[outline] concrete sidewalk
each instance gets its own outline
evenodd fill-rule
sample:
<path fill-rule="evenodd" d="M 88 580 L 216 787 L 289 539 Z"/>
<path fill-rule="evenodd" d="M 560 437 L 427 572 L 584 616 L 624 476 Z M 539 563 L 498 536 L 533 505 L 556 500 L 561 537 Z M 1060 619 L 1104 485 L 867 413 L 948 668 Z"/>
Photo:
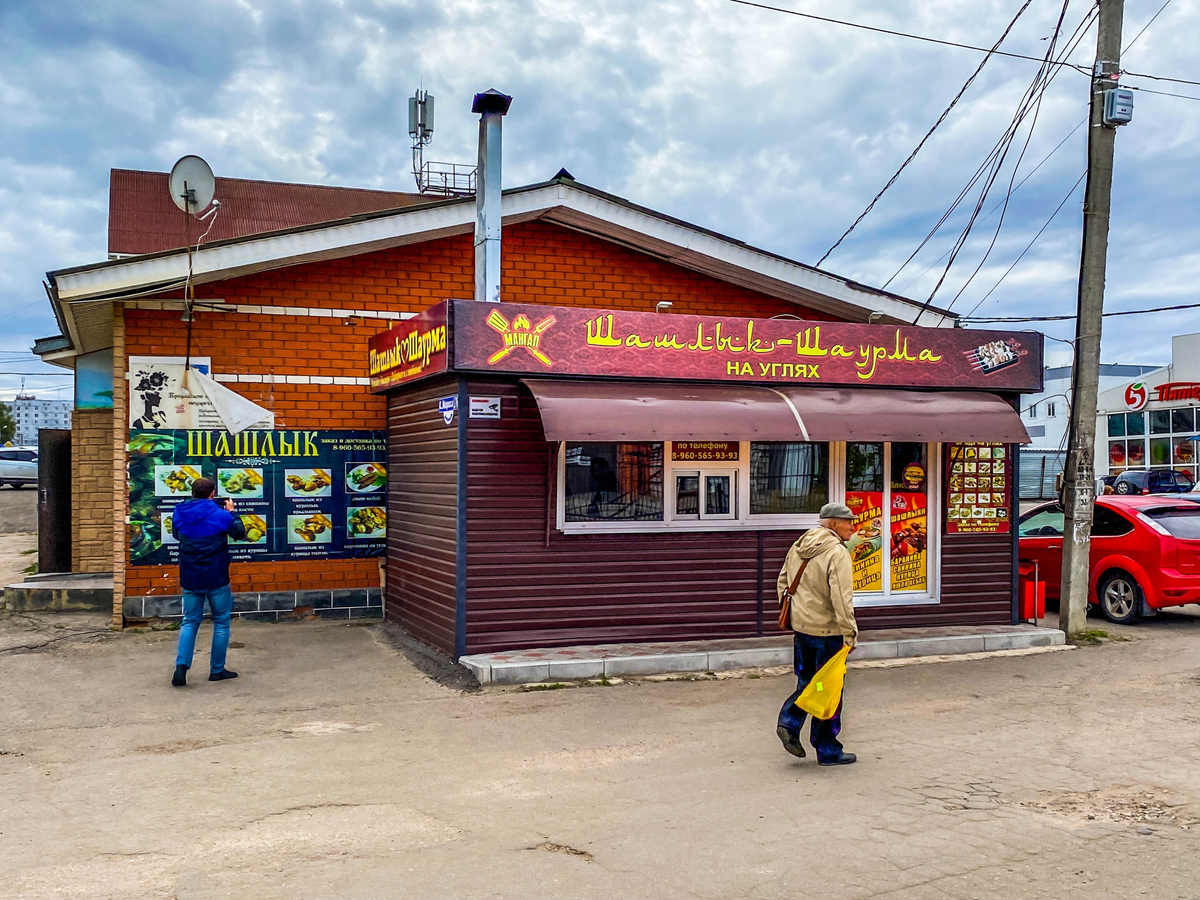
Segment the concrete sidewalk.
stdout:
<path fill-rule="evenodd" d="M 481 684 L 517 684 L 691 672 L 720 671 L 790 665 L 792 661 L 792 639 L 788 634 L 768 637 L 703 641 L 615 644 L 507 651 L 463 656 L 458 662 L 469 669 Z M 959 626 L 865 631 L 852 657 L 856 661 L 960 654 L 1061 645 L 1066 642 L 1063 632 L 1050 628 L 1021 625 L 1013 626 Z"/>

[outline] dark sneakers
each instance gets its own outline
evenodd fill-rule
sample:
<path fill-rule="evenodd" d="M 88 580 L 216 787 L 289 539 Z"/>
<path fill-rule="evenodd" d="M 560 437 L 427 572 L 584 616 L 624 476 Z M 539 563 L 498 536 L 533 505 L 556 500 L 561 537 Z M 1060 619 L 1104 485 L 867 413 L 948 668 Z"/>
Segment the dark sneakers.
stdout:
<path fill-rule="evenodd" d="M 208 680 L 211 682 L 219 681 L 236 678 L 238 677 L 237 673 L 226 668 L 218 672 L 210 674 Z"/>
<path fill-rule="evenodd" d="M 798 758 L 805 758 L 806 753 L 800 741 L 799 736 L 793 736 L 786 727 L 781 725 L 777 727 L 777 735 L 781 741 L 785 750 L 792 755 Z"/>
<path fill-rule="evenodd" d="M 172 685 L 177 687 L 186 685 L 186 675 L 188 668 L 187 666 L 181 664 L 176 666 L 171 682 Z"/>
<path fill-rule="evenodd" d="M 817 761 L 820 766 L 834 766 L 849 765 L 855 763 L 857 758 L 855 754 L 842 752 L 838 758 L 827 761 Z"/>

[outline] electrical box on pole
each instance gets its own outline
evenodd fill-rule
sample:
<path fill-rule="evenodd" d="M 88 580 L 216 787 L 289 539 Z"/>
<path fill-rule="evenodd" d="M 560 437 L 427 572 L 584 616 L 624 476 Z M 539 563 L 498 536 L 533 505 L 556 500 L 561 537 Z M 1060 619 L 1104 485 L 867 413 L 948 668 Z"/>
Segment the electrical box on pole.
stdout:
<path fill-rule="evenodd" d="M 1132 120 L 1133 114 L 1134 96 L 1132 90 L 1125 88 L 1115 87 L 1104 91 L 1103 124 L 1107 126 L 1116 126 L 1128 124 Z"/>

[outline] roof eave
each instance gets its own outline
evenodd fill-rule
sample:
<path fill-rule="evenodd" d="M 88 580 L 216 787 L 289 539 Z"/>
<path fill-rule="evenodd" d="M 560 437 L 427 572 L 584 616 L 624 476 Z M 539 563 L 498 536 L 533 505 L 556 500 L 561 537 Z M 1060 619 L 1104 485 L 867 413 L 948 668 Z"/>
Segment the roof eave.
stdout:
<path fill-rule="evenodd" d="M 953 325 L 954 314 L 933 307 L 923 310 L 916 302 L 797 262 L 565 179 L 504 191 L 503 214 L 505 225 L 541 218 L 629 246 L 706 274 L 854 321 L 864 321 L 877 312 L 885 322 L 911 322 L 935 326 Z M 207 244 L 193 254 L 193 281 L 198 284 L 309 262 L 339 258 L 472 232 L 475 206 L 471 198 L 459 198 Z M 182 284 L 187 275 L 187 255 L 181 250 L 142 255 L 48 273 L 64 311 L 74 302 L 160 292 Z M 79 347 L 68 310 L 64 330 Z"/>

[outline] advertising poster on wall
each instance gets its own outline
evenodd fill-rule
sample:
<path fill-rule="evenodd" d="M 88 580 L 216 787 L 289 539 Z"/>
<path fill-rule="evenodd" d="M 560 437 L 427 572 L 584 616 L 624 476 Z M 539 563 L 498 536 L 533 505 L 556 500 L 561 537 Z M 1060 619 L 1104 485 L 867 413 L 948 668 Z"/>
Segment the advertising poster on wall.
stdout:
<path fill-rule="evenodd" d="M 855 515 L 855 532 L 847 545 L 851 555 L 854 579 L 854 591 L 859 592 L 873 592 L 882 590 L 883 556 L 883 492 L 847 492 L 846 504 Z"/>
<path fill-rule="evenodd" d="M 948 445 L 947 464 L 946 533 L 1010 533 L 1009 515 L 1010 463 L 1004 444 L 959 443 Z"/>
<path fill-rule="evenodd" d="M 890 529 L 891 583 L 892 592 L 918 592 L 927 590 L 927 519 L 928 515 L 926 493 L 893 492 L 891 499 Z"/>
<path fill-rule="evenodd" d="M 383 555 L 386 544 L 386 437 L 382 431 L 248 431 L 234 436 L 224 431 L 195 429 L 191 430 L 132 430 L 129 437 L 130 555 L 132 565 L 166 565 L 178 563 L 178 545 L 170 527 L 174 508 L 191 497 L 192 483 L 199 477 L 215 479 L 218 499 L 231 498 L 247 530 L 245 541 L 230 541 L 233 561 L 366 557 Z"/>

